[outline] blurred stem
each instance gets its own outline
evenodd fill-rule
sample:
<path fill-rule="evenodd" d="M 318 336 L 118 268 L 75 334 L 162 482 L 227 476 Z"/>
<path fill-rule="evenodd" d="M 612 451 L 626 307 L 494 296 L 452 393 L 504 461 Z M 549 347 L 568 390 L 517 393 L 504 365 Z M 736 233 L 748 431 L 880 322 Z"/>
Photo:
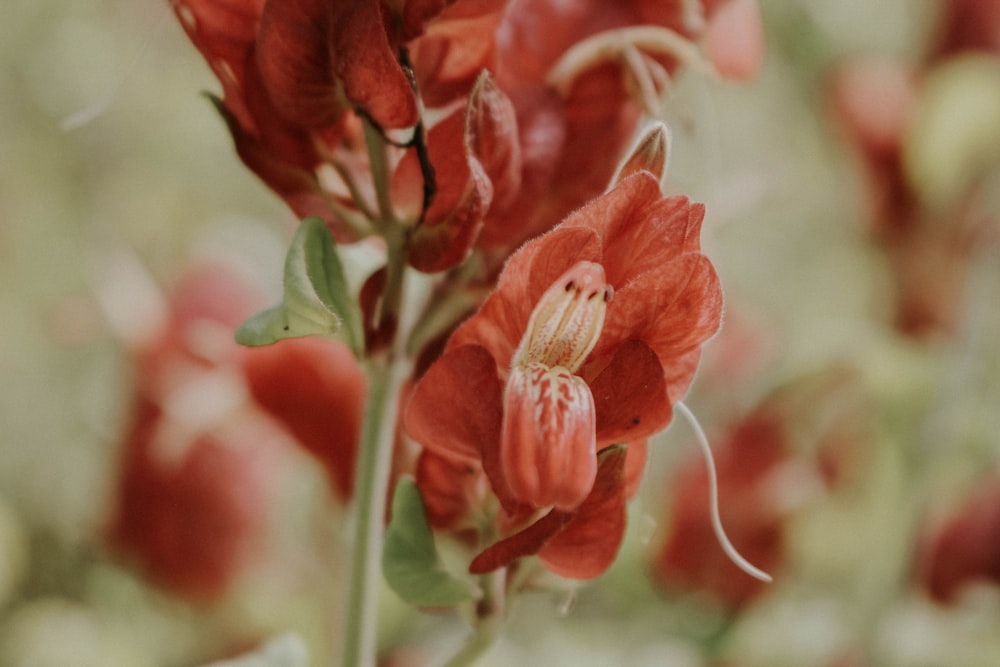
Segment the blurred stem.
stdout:
<path fill-rule="evenodd" d="M 390 176 L 390 170 L 386 153 L 387 147 L 383 134 L 369 118 L 363 116 L 363 125 L 372 178 L 376 194 L 377 204 L 381 218 L 381 224 L 377 219 L 375 224 L 380 224 L 384 228 L 391 225 L 396 221 L 389 190 Z"/>
<path fill-rule="evenodd" d="M 365 410 L 357 473 L 354 536 L 345 638 L 342 667 L 374 667 L 376 655 L 376 634 L 383 530 L 398 408 L 399 389 L 409 372 L 408 364 L 395 360 L 392 355 L 381 355 L 368 361 L 369 394 Z"/>
<path fill-rule="evenodd" d="M 506 569 L 504 568 L 482 576 L 481 582 L 484 596 L 477 604 L 473 630 L 463 647 L 443 667 L 465 667 L 473 664 L 495 644 L 503 622 L 506 591 Z"/>

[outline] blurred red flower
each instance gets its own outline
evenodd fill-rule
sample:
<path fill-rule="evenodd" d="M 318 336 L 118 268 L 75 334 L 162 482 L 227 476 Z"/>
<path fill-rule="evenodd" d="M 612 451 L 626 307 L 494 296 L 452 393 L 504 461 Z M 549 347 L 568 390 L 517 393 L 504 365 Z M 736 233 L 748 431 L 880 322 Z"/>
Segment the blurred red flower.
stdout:
<path fill-rule="evenodd" d="M 342 500 L 351 497 L 366 379 L 352 353 L 340 343 L 311 338 L 287 340 L 265 348 L 243 348 L 234 343 L 233 329 L 263 304 L 241 276 L 215 263 L 189 269 L 170 296 L 164 329 L 135 351 L 136 387 L 108 531 L 108 541 L 152 579 L 175 594 L 203 602 L 222 594 L 261 549 L 267 526 L 268 511 L 291 446 L 297 444 L 322 463 L 335 494 Z"/>
<path fill-rule="evenodd" d="M 1000 477 L 995 476 L 986 480 L 939 525 L 927 531 L 919 557 L 918 577 L 920 583 L 933 599 L 942 603 L 953 603 L 967 586 L 977 583 L 1000 585 Z"/>
<path fill-rule="evenodd" d="M 768 572 L 778 569 L 784 557 L 784 524 L 790 509 L 781 503 L 774 482 L 790 460 L 785 418 L 779 411 L 762 408 L 744 419 L 717 445 L 715 457 L 722 522 L 735 548 L 754 565 Z M 730 608 L 739 608 L 764 591 L 768 583 L 749 576 L 732 562 L 721 548 L 708 520 L 710 499 L 708 474 L 702 460 L 698 458 L 682 469 L 670 483 L 668 514 L 668 532 L 653 561 L 653 577 L 661 585 L 709 592 Z"/>

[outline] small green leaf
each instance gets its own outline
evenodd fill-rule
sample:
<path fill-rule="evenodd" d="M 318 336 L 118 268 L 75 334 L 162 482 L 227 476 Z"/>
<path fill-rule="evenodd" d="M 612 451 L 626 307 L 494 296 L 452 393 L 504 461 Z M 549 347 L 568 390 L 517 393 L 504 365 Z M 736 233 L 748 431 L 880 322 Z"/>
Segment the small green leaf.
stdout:
<path fill-rule="evenodd" d="M 467 601 L 478 599 L 482 594 L 479 588 L 470 580 L 456 577 L 443 569 L 435 547 L 432 533 L 426 517 L 424 504 L 420 492 L 412 478 L 403 478 L 397 485 L 392 502 L 392 519 L 386 532 L 382 562 L 383 573 L 390 586 L 405 602 L 422 607 L 449 607 Z"/>
<path fill-rule="evenodd" d="M 286 634 L 272 639 L 253 652 L 234 658 L 209 664 L 204 667 L 307 667 L 309 662 L 307 649 L 303 641 L 299 636 L 292 634 Z"/>
<path fill-rule="evenodd" d="M 316 217 L 303 220 L 289 248 L 284 265 L 283 300 L 278 305 L 255 314 L 236 330 L 235 336 L 237 343 L 248 346 L 268 345 L 283 339 L 313 335 L 330 335 L 339 333 L 342 338 L 356 353 L 360 352 L 361 338 L 357 305 L 350 296 L 342 265 L 331 236 L 324 222 Z"/>

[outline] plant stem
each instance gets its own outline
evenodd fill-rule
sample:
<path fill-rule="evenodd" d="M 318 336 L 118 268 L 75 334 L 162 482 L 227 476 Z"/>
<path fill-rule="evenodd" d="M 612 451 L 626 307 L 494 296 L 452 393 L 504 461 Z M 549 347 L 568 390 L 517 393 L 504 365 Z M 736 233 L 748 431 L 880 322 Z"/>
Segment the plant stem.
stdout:
<path fill-rule="evenodd" d="M 459 651 L 443 667 L 466 667 L 473 664 L 495 644 L 505 615 L 506 579 L 506 569 L 504 568 L 483 576 L 481 582 L 485 596 L 477 603 L 475 620 L 476 625 L 466 642 Z"/>
<path fill-rule="evenodd" d="M 351 566 L 351 575 L 343 653 L 342 667 L 374 667 L 376 654 L 376 633 L 383 531 L 389 479 L 397 419 L 399 390 L 409 371 L 408 365 L 393 359 L 392 355 L 382 355 L 368 361 L 369 394 L 365 410 L 357 471 L 354 537 Z"/>

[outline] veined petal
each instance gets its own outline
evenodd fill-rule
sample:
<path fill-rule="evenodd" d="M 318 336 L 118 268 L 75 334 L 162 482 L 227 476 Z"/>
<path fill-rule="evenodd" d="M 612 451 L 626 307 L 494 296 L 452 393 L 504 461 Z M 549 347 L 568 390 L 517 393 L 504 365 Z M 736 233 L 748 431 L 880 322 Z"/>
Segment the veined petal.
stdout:
<path fill-rule="evenodd" d="M 687 253 L 654 270 L 648 271 L 620 289 L 617 299 L 608 310 L 602 337 L 594 353 L 595 357 L 609 352 L 630 338 L 642 340 L 655 352 L 665 367 L 696 349 L 716 332 L 721 321 L 722 295 L 717 276 L 709 260 L 701 254 Z"/>
<path fill-rule="evenodd" d="M 455 333 L 449 342 L 449 347 L 471 343 L 482 345 L 488 349 L 501 369 L 509 367 L 515 351 L 520 343 L 535 305 L 549 286 L 578 260 L 600 260 L 599 239 L 591 229 L 556 229 L 522 248 L 511 257 L 499 279 L 497 289 L 485 302 L 476 316 L 466 321 Z"/>
<path fill-rule="evenodd" d="M 571 510 L 580 504 L 591 490 L 597 471 L 594 404 L 590 389 L 583 380 L 562 367 L 551 368 L 541 364 L 514 367 L 509 377 L 504 398 L 505 411 L 500 446 L 500 465 L 510 491 L 517 500 L 538 507 L 554 506 L 563 510 Z"/>
<path fill-rule="evenodd" d="M 602 330 L 607 304 L 611 299 L 612 290 L 605 280 L 603 266 L 592 262 L 582 261 L 577 263 L 550 285 L 533 310 L 524 335 L 512 362 L 515 366 L 536 363 L 549 367 L 562 367 L 573 373 L 580 367 L 597 342 Z"/>
<path fill-rule="evenodd" d="M 267 2 L 262 12 L 256 46 L 256 62 L 269 95 L 286 120 L 307 128 L 321 128 L 333 124 L 340 116 L 343 110 L 337 100 L 334 74 L 331 67 L 330 32 L 333 19 L 331 6 L 324 0 L 284 0 L 280 2 Z"/>

